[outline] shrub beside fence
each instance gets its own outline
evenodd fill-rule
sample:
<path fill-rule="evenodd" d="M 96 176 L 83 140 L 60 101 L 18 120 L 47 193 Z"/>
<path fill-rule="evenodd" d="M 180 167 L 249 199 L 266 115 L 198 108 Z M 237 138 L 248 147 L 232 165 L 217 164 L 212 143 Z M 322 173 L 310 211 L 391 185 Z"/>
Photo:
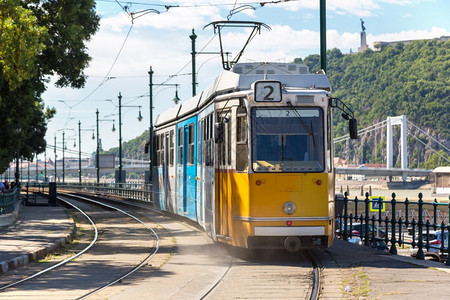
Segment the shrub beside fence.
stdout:
<path fill-rule="evenodd" d="M 369 193 L 366 193 L 364 199 L 349 199 L 346 192 L 343 197 L 336 197 L 336 224 L 338 237 L 347 240 L 354 237 L 359 237 L 366 247 L 373 244 L 377 241 L 383 241 L 390 246 L 389 252 L 397 255 L 397 246 L 401 246 L 407 244 L 414 248 L 418 246 L 417 259 L 424 259 L 424 249 L 429 250 L 430 248 L 438 249 L 440 253 L 447 256 L 446 265 L 450 265 L 449 250 L 448 239 L 445 243 L 444 238 L 438 247 L 430 244 L 429 236 L 430 230 L 441 231 L 442 237 L 447 237 L 450 230 L 450 203 L 424 202 L 422 193 L 418 193 L 418 201 L 409 201 L 406 197 L 406 201 L 397 201 L 395 193 L 392 194 L 392 199 L 383 201 L 381 197 L 376 200 L 369 199 Z M 355 223 L 361 223 L 360 230 L 357 234 L 353 233 L 351 229 Z M 376 232 L 382 228 L 386 230 L 382 237 Z M 373 209 L 374 206 L 379 209 Z"/>

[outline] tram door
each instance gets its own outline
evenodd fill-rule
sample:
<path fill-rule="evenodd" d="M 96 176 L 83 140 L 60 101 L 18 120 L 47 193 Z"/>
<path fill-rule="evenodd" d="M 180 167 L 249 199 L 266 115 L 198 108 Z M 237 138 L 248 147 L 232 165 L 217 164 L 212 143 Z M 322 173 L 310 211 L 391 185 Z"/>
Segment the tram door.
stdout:
<path fill-rule="evenodd" d="M 162 162 L 163 164 L 163 174 L 164 196 L 164 208 L 165 210 L 169 209 L 170 205 L 170 191 L 169 170 L 169 166 L 168 168 L 169 160 L 169 133 L 167 132 L 164 136 L 163 140 L 164 146 L 163 157 L 164 157 Z"/>
<path fill-rule="evenodd" d="M 222 140 L 217 145 L 217 162 L 219 167 L 219 171 L 217 174 L 217 181 L 216 181 L 218 201 L 217 206 L 218 210 L 219 222 L 217 223 L 219 227 L 217 231 L 221 236 L 230 237 L 230 219 L 231 201 L 229 188 L 229 179 L 228 168 L 231 163 L 231 135 L 230 133 L 231 125 L 228 118 L 228 121 L 223 122 Z"/>
<path fill-rule="evenodd" d="M 178 168 L 179 180 L 180 180 L 177 191 L 179 195 L 178 209 L 178 213 L 187 216 L 192 219 L 196 220 L 197 188 L 197 182 L 196 178 L 197 174 L 197 169 L 196 164 L 197 158 L 196 151 L 197 147 L 196 142 L 196 119 L 190 119 L 178 125 L 178 129 L 179 135 L 183 135 L 179 139 L 180 145 L 179 146 L 179 150 L 182 154 L 179 160 Z"/>

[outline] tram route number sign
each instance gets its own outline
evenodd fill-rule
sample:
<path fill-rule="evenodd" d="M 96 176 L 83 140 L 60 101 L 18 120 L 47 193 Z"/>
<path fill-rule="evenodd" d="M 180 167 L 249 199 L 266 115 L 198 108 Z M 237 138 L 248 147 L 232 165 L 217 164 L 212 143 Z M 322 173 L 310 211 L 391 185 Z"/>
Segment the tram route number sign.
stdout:
<path fill-rule="evenodd" d="M 256 102 L 280 102 L 282 98 L 281 83 L 282 82 L 276 81 L 256 81 L 254 87 L 254 94 L 255 94 L 254 98 Z"/>
<path fill-rule="evenodd" d="M 378 211 L 384 212 L 386 207 L 385 206 L 385 197 L 381 196 L 371 196 L 370 199 L 370 205 L 369 207 L 370 211 L 375 212 L 380 212 Z M 381 203 L 380 201 L 381 199 Z"/>

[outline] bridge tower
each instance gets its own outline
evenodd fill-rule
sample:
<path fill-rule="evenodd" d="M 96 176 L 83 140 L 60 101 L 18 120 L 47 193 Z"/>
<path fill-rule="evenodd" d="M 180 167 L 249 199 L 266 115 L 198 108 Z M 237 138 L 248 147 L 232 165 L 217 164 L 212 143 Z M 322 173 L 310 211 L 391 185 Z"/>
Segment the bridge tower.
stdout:
<path fill-rule="evenodd" d="M 401 125 L 401 135 L 400 139 L 401 147 L 401 154 L 400 152 L 401 160 L 401 169 L 408 169 L 407 150 L 407 136 L 406 117 L 407 116 L 403 115 L 395 117 L 387 117 L 387 169 L 393 168 L 393 137 L 392 126 L 397 125 Z"/>

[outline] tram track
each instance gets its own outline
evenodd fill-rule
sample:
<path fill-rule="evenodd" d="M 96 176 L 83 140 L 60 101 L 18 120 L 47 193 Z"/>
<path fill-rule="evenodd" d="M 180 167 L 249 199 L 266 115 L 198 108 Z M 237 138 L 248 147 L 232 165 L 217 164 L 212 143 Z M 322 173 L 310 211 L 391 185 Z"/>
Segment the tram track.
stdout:
<path fill-rule="evenodd" d="M 0 287 L 0 298 L 19 297 L 34 298 L 38 293 L 40 298 L 45 297 L 64 299 L 83 299 L 90 297 L 123 280 L 147 264 L 159 250 L 159 236 L 148 224 L 132 214 L 111 205 L 83 197 L 70 195 L 70 199 L 66 196 L 58 196 L 58 199 L 81 213 L 90 223 L 94 232 L 94 237 L 89 245 L 83 249 L 78 249 L 79 253 L 69 258 L 59 262 L 47 268 L 36 271 L 39 266 L 25 268 L 19 276 L 24 278 L 7 284 Z M 137 225 L 129 225 L 136 231 L 140 229 L 139 233 L 131 232 L 129 228 L 122 229 L 118 227 L 105 228 L 107 219 L 122 220 L 116 223 L 124 224 L 129 223 L 126 219 L 133 219 Z M 131 253 L 120 253 L 125 262 L 117 261 L 118 253 L 126 251 L 128 247 Z M 74 282 L 82 281 L 86 287 L 76 286 L 62 279 Z M 131 244 L 127 247 L 120 245 L 124 240 Z M 102 276 L 96 275 L 103 267 L 105 271 Z M 138 252 L 139 259 L 136 259 L 131 251 Z M 117 252 L 111 250 L 115 245 L 119 245 Z M 104 208 L 99 212 L 98 204 Z M 85 201 L 82 203 L 74 204 L 75 201 Z M 68 286 L 75 286 L 68 291 Z M 136 237 L 139 241 L 132 241 Z M 91 280 L 85 280 L 88 276 Z M 97 276 L 98 284 L 95 282 Z M 107 225 L 114 225 L 114 222 Z M 144 257 L 143 252 L 147 252 Z M 112 240 L 115 236 L 116 241 Z"/>
<path fill-rule="evenodd" d="M 243 257 L 234 257 L 225 272 L 208 288 L 200 299 L 266 298 L 279 299 L 305 299 L 314 300 L 319 298 L 321 287 L 321 263 L 316 255 L 313 251 L 307 250 L 294 253 L 288 253 L 279 250 L 274 252 L 269 251 L 269 256 L 264 256 L 263 252 L 253 255 L 249 252 Z"/>
<path fill-rule="evenodd" d="M 311 263 L 313 269 L 312 272 L 312 280 L 311 291 L 308 299 L 310 300 L 314 300 L 319 299 L 319 296 L 321 288 L 321 271 L 322 265 L 320 261 L 316 255 L 313 251 L 307 250 L 308 251 L 304 251 L 304 256 L 308 258 Z"/>
<path fill-rule="evenodd" d="M 87 251 L 97 242 L 98 238 L 98 229 L 94 221 L 83 211 L 80 208 L 66 200 L 60 199 L 60 200 L 74 208 L 82 214 L 91 224 L 94 230 L 94 237 L 91 243 L 77 254 L 54 265 L 48 268 L 46 268 L 32 275 L 15 282 L 5 285 L 0 287 L 0 292 L 12 287 L 16 286 L 20 284 L 33 279 L 48 272 L 64 265 L 75 259 Z"/>

